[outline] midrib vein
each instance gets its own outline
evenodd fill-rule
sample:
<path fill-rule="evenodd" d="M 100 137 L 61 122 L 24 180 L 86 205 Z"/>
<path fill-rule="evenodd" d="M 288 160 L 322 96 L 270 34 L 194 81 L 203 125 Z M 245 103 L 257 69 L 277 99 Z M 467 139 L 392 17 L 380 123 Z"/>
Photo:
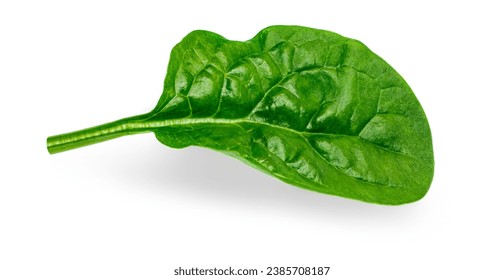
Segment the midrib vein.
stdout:
<path fill-rule="evenodd" d="M 290 128 L 243 118 L 235 119 L 204 118 L 203 118 L 183 118 L 179 119 L 175 119 L 158 121 L 151 120 L 146 122 L 138 122 L 124 123 L 119 130 L 153 130 L 166 127 L 181 126 L 203 124 L 211 124 L 222 125 L 231 124 L 235 125 L 246 124 L 265 126 L 294 133 L 307 140 L 306 137 L 314 135 L 330 137 L 336 136 L 357 138 L 361 141 L 371 144 L 379 148 L 398 155 L 418 159 L 415 156 L 399 152 L 379 145 L 361 138 L 358 136 L 342 134 L 316 132 L 300 131 Z"/>

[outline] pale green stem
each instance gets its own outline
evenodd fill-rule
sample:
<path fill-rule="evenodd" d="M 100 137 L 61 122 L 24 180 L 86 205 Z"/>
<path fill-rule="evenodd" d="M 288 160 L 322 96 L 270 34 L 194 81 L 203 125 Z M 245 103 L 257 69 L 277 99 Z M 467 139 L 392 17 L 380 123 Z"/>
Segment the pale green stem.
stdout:
<path fill-rule="evenodd" d="M 137 116 L 121 119 L 116 121 L 85 129 L 63 134 L 47 137 L 47 148 L 50 154 L 53 154 L 101 142 L 128 135 L 149 132 L 153 130 L 140 122 L 144 120 L 146 115 Z"/>

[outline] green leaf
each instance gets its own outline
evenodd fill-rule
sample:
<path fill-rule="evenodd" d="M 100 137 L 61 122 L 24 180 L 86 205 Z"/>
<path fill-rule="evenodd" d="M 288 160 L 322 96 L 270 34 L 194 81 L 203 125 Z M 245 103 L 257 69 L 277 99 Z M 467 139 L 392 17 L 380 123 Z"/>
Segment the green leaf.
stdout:
<path fill-rule="evenodd" d="M 292 185 L 315 191 L 373 203 L 393 205 L 416 201 L 426 194 L 433 178 L 434 164 L 431 134 L 425 114 L 410 88 L 397 72 L 383 60 L 358 41 L 346 38 L 332 32 L 296 26 L 273 26 L 262 30 L 251 40 L 243 42 L 228 40 L 217 34 L 206 31 L 192 31 L 172 50 L 162 95 L 156 107 L 150 113 L 71 133 L 49 137 L 47 146 L 51 154 L 130 134 L 153 131 L 161 143 L 174 148 L 198 146 L 217 150 L 237 158 L 262 171 Z"/>

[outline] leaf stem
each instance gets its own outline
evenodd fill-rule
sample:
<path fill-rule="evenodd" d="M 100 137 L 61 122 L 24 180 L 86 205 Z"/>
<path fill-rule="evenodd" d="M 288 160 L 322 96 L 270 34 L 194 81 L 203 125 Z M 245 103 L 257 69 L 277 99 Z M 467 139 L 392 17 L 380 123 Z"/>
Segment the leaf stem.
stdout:
<path fill-rule="evenodd" d="M 50 154 L 58 153 L 77 148 L 102 142 L 127 135 L 149 132 L 153 130 L 149 127 L 142 124 L 141 121 L 146 119 L 146 115 L 139 115 L 137 116 L 129 117 L 108 123 L 68 133 L 51 136 L 47 138 L 47 148 Z"/>

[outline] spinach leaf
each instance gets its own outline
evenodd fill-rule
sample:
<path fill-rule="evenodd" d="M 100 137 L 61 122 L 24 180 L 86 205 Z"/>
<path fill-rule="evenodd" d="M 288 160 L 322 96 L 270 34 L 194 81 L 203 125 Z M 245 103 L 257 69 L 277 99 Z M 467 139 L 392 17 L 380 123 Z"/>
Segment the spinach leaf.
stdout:
<path fill-rule="evenodd" d="M 194 145 L 217 150 L 237 158 L 287 183 L 310 190 L 380 204 L 395 205 L 416 201 L 426 194 L 433 178 L 434 162 L 431 135 L 426 117 L 418 101 L 409 87 L 397 72 L 383 60 L 358 41 L 346 38 L 332 32 L 297 26 L 272 26 L 261 31 L 251 40 L 243 42 L 228 40 L 217 34 L 206 31 L 193 31 L 173 48 L 161 97 L 156 107 L 149 113 L 70 133 L 49 137 L 46 144 L 50 153 L 56 153 L 130 134 L 153 131 L 160 142 L 170 147 L 181 148 Z"/>

